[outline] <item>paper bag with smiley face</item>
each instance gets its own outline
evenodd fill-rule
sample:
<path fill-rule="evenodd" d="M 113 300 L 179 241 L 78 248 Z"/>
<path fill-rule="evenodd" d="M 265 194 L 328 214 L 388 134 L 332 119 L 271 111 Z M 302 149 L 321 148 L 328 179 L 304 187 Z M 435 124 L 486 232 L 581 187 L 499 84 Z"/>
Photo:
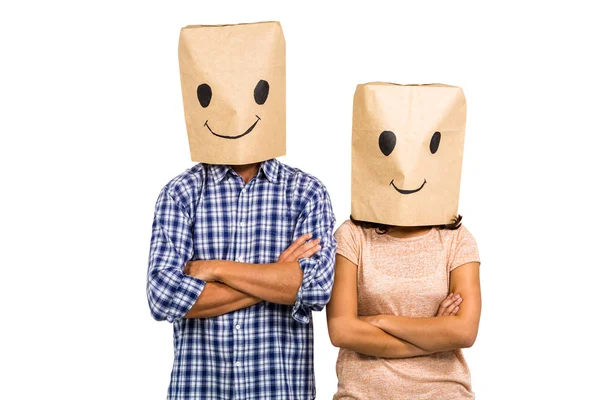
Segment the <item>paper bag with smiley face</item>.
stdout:
<path fill-rule="evenodd" d="M 457 217 L 466 117 L 466 101 L 461 88 L 442 84 L 409 85 L 375 82 L 358 85 L 354 97 L 352 145 L 352 206 L 351 214 L 354 219 L 398 226 L 421 226 L 449 224 Z"/>
<path fill-rule="evenodd" d="M 184 109 L 192 161 L 214 164 L 230 164 L 237 165 L 258 162 L 284 155 L 286 147 L 285 82 L 285 42 L 281 26 L 277 21 L 245 24 L 212 26 L 204 25 L 185 26 L 181 31 L 179 42 L 179 60 Z"/>

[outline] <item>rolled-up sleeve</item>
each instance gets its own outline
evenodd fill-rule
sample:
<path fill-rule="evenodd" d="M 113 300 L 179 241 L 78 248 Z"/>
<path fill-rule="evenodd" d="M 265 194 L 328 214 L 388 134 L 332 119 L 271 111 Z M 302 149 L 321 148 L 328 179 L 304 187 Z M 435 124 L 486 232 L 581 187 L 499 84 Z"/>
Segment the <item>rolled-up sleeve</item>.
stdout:
<path fill-rule="evenodd" d="M 292 316 L 296 321 L 309 324 L 311 311 L 321 311 L 330 300 L 334 277 L 335 257 L 337 244 L 333 236 L 335 220 L 329 196 L 325 188 L 321 187 L 314 194 L 301 211 L 294 234 L 294 240 L 306 233 L 311 233 L 314 239 L 319 238 L 322 249 L 309 258 L 303 258 L 298 261 L 303 272 L 303 280 L 297 294 L 296 301 L 292 311 Z"/>
<path fill-rule="evenodd" d="M 201 293 L 206 282 L 182 273 L 185 265 L 191 258 L 193 254 L 193 240 L 191 219 L 182 206 L 169 192 L 166 186 L 161 192 L 157 201 L 152 229 L 147 280 L 147 294 L 149 306 L 154 319 L 172 322 L 183 317 L 192 307 Z"/>

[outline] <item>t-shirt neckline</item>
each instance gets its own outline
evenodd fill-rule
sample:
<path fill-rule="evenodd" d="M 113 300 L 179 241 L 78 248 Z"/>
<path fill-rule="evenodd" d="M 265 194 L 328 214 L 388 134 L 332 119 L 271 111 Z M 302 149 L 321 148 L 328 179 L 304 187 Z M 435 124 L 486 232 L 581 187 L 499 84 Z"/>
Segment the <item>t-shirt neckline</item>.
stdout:
<path fill-rule="evenodd" d="M 427 238 L 432 235 L 434 231 L 436 228 L 435 227 L 431 227 L 427 232 L 423 234 L 418 236 L 408 237 L 396 237 L 389 235 L 391 234 L 385 233 L 384 236 L 385 236 L 391 240 L 395 241 L 408 242 L 422 240 Z"/>

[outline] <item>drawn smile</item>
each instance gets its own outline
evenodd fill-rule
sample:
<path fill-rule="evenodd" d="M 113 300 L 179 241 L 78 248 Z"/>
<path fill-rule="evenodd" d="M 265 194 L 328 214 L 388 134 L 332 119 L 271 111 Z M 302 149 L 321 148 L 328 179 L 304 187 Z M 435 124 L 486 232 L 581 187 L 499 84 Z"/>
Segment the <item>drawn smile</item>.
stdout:
<path fill-rule="evenodd" d="M 261 119 L 257 114 L 256 116 L 257 120 L 243 133 L 239 135 L 235 136 L 229 136 L 218 134 L 213 131 L 208 124 L 208 120 L 207 119 L 204 125 L 204 126 L 208 127 L 207 128 L 213 135 L 221 138 L 230 139 L 237 139 L 242 137 L 250 133 Z"/>
<path fill-rule="evenodd" d="M 425 178 L 424 181 L 422 185 L 418 188 L 413 190 L 406 190 L 400 189 L 397 187 L 395 185 L 393 179 L 390 183 L 390 185 L 392 185 L 396 191 L 402 194 L 410 194 L 415 193 L 419 191 L 425 186 L 426 182 Z"/>

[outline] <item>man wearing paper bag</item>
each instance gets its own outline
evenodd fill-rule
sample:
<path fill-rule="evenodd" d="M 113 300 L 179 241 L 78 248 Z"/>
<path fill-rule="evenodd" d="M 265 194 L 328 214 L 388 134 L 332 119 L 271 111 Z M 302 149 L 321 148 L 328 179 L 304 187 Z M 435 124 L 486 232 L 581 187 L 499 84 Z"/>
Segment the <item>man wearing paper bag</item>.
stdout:
<path fill-rule="evenodd" d="M 352 204 L 351 219 L 343 223 L 334 235 L 338 242 L 335 282 L 331 301 L 327 307 L 329 332 L 332 343 L 340 349 L 337 365 L 338 390 L 333 399 L 473 399 L 468 367 L 460 349 L 472 346 L 477 333 L 481 304 L 479 281 L 479 257 L 475 239 L 462 224 L 457 212 L 466 116 L 466 105 L 462 89 L 446 85 L 400 85 L 376 82 L 357 86 L 354 99 L 352 146 Z"/>
<path fill-rule="evenodd" d="M 285 43 L 279 22 L 262 23 L 218 26 L 189 26 L 182 29 L 179 44 L 180 71 L 185 115 L 192 160 L 200 163 L 171 180 L 161 191 L 156 206 L 150 253 L 147 290 L 150 309 L 155 319 L 173 322 L 175 357 L 168 399 L 201 399 L 313 399 L 315 395 L 311 311 L 322 309 L 330 298 L 336 245 L 333 235 L 334 218 L 328 193 L 319 180 L 274 158 L 285 154 Z"/>

